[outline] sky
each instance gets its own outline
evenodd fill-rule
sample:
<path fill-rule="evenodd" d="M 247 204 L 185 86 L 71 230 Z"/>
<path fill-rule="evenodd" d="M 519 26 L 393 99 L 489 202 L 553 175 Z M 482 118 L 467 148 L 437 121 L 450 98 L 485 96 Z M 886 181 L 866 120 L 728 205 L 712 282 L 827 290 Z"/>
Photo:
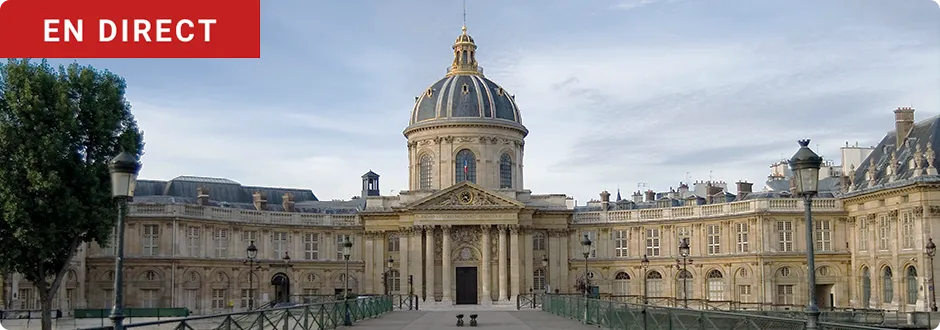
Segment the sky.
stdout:
<path fill-rule="evenodd" d="M 642 185 L 661 192 L 688 180 L 756 181 L 761 187 L 774 162 L 790 157 L 798 148 L 796 140 L 809 137 L 816 152 L 839 163 L 839 148 L 847 142 L 874 146 L 894 125 L 893 108 L 913 105 L 917 121 L 940 114 L 940 5 L 930 0 L 541 0 L 466 0 L 467 27 L 478 46 L 477 57 L 487 76 L 515 96 L 528 131 L 525 153 L 525 187 L 536 193 L 564 193 L 583 203 L 598 198 L 598 192 L 621 190 L 625 197 Z M 167 180 L 182 175 L 225 177 L 246 185 L 309 188 L 322 200 L 346 199 L 360 194 L 361 175 L 371 169 L 379 174 L 383 196 L 408 189 L 406 140 L 402 134 L 417 96 L 444 75 L 452 59 L 452 45 L 462 26 L 461 0 L 345 1 L 313 0 L 262 0 L 261 59 L 131 59 L 69 60 L 112 71 L 127 78 L 128 97 L 146 142 L 141 178 Z"/>

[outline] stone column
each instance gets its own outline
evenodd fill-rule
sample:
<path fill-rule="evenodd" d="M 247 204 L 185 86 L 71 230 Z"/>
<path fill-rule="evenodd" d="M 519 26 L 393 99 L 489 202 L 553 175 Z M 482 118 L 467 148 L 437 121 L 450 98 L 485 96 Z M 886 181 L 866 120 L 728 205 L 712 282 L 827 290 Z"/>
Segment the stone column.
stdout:
<path fill-rule="evenodd" d="M 452 290 L 451 285 L 453 274 L 453 269 L 451 265 L 452 254 L 451 251 L 451 225 L 444 225 L 442 228 L 442 296 L 441 305 L 452 305 L 451 294 Z"/>
<path fill-rule="evenodd" d="M 411 228 L 399 230 L 399 248 L 398 267 L 400 278 L 400 293 L 409 294 L 407 284 L 408 275 L 411 274 L 409 258 L 409 244 L 411 235 Z"/>
<path fill-rule="evenodd" d="M 434 294 L 435 284 L 435 272 L 434 274 L 435 262 L 434 237 L 434 226 L 428 226 L 425 230 L 425 237 L 426 241 L 425 252 L 426 263 L 425 288 L 425 302 L 434 304 L 435 300 Z"/>
<path fill-rule="evenodd" d="M 491 237 L 490 233 L 491 229 L 490 225 L 481 225 L 482 233 L 482 239 L 480 248 L 481 252 L 482 294 L 481 304 L 488 305 L 492 303 L 491 286 L 491 281 L 492 275 L 490 270 L 491 264 Z"/>
<path fill-rule="evenodd" d="M 502 302 L 508 300 L 507 284 L 508 286 L 507 261 L 507 247 L 506 226 L 501 224 L 498 228 L 498 282 L 499 294 L 498 301 Z"/>
<path fill-rule="evenodd" d="M 423 255 L 422 253 L 423 249 L 421 245 L 422 241 L 422 227 L 414 226 L 409 234 L 411 235 L 409 241 L 410 245 L 409 268 L 409 272 L 413 277 L 413 281 L 411 289 L 416 296 L 420 297 L 424 292 L 422 288 L 423 282 L 423 274 L 422 267 Z"/>
<path fill-rule="evenodd" d="M 521 284 L 520 281 L 521 271 L 524 267 L 520 259 L 520 251 L 521 253 L 519 238 L 519 233 L 522 229 L 518 226 L 510 226 L 510 251 L 511 249 L 510 258 L 511 269 L 510 280 L 510 300 L 514 302 L 520 293 L 520 288 Z"/>
<path fill-rule="evenodd" d="M 372 232 L 367 232 L 363 235 L 364 241 L 363 247 L 364 249 L 364 274 L 367 274 L 360 281 L 364 286 L 363 290 L 367 293 L 372 294 L 376 294 L 374 283 L 375 277 L 371 275 L 376 271 L 374 260 L 375 255 L 374 252 L 375 239 L 378 235 Z"/>

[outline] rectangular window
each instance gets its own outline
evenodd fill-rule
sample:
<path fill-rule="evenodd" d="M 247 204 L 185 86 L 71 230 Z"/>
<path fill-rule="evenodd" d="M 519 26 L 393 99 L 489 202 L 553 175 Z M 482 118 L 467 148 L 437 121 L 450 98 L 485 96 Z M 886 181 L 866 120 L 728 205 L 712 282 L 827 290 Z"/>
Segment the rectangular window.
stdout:
<path fill-rule="evenodd" d="M 914 241 L 915 235 L 913 218 L 911 212 L 906 212 L 902 214 L 902 224 L 903 228 L 902 233 L 903 239 L 902 248 L 906 249 L 910 249 L 914 248 Z"/>
<path fill-rule="evenodd" d="M 682 240 L 686 239 L 692 242 L 692 229 L 688 227 L 676 227 L 676 246 L 679 246 L 679 243 L 682 243 Z M 690 242 L 689 247 L 689 254 L 692 254 L 692 245 Z"/>
<path fill-rule="evenodd" d="M 736 237 L 736 248 L 738 253 L 749 253 L 748 227 L 747 222 L 735 223 Z"/>
<path fill-rule="evenodd" d="M 336 260 L 344 260 L 344 249 L 343 244 L 346 238 L 347 239 L 352 240 L 351 235 L 347 234 L 336 234 Z"/>
<path fill-rule="evenodd" d="M 738 298 L 739 302 L 751 302 L 751 286 L 749 285 L 738 285 Z"/>
<path fill-rule="evenodd" d="M 192 226 L 188 228 L 187 235 L 187 240 L 189 251 L 189 256 L 194 257 L 200 257 L 200 228 L 198 227 Z"/>
<path fill-rule="evenodd" d="M 868 240 L 869 235 L 868 220 L 866 217 L 856 217 L 857 221 L 859 230 L 858 235 L 858 251 L 867 251 L 868 245 L 869 245 Z"/>
<path fill-rule="evenodd" d="M 889 233 L 890 225 L 888 219 L 886 215 L 881 215 L 879 223 L 879 250 L 889 250 L 889 237 L 890 237 Z"/>
<path fill-rule="evenodd" d="M 646 228 L 646 252 L 647 256 L 651 257 L 655 257 L 660 256 L 660 232 L 659 228 Z"/>
<path fill-rule="evenodd" d="M 398 235 L 397 234 L 393 234 L 388 236 L 388 252 L 399 252 L 400 250 L 400 240 Z"/>
<path fill-rule="evenodd" d="M 253 308 L 256 306 L 250 301 L 258 299 L 256 298 L 258 297 L 253 296 L 253 290 L 255 289 L 241 289 L 241 302 L 240 307 L 243 308 Z"/>
<path fill-rule="evenodd" d="M 197 303 L 201 300 L 198 296 L 198 289 L 185 289 L 184 292 L 185 301 L 184 302 L 186 308 L 193 312 L 197 311 L 198 307 Z"/>
<path fill-rule="evenodd" d="M 226 307 L 225 305 L 226 291 L 225 289 L 212 289 L 212 309 L 222 309 Z"/>
<path fill-rule="evenodd" d="M 655 279 L 647 279 L 647 285 L 649 286 L 648 291 L 649 297 L 664 297 L 663 292 L 663 281 L 660 277 Z"/>
<path fill-rule="evenodd" d="M 227 250 L 229 242 L 228 241 L 228 229 L 223 229 L 218 228 L 213 231 L 214 252 L 216 258 L 227 258 L 228 256 Z"/>
<path fill-rule="evenodd" d="M 272 239 L 273 254 L 272 258 L 277 259 L 283 258 L 288 249 L 289 239 L 289 232 L 273 232 L 271 237 Z"/>
<path fill-rule="evenodd" d="M 832 235 L 831 220 L 819 220 L 814 223 L 815 229 L 815 249 L 818 251 L 832 251 Z"/>
<path fill-rule="evenodd" d="M 720 254 L 720 225 L 707 225 L 707 254 L 711 255 L 715 255 Z"/>
<path fill-rule="evenodd" d="M 142 289 L 140 292 L 141 296 L 140 300 L 141 302 L 141 307 L 146 308 L 154 308 L 158 307 L 158 290 L 152 289 Z"/>
<path fill-rule="evenodd" d="M 156 256 L 158 253 L 159 229 L 158 225 L 143 225 L 143 238 L 142 242 L 143 246 L 143 256 Z"/>
<path fill-rule="evenodd" d="M 545 250 L 546 246 L 545 234 L 542 232 L 535 232 L 533 235 L 533 250 L 537 251 L 541 251 Z"/>
<path fill-rule="evenodd" d="M 795 303 L 794 296 L 794 285 L 777 285 L 777 304 L 784 305 L 792 305 Z"/>
<path fill-rule="evenodd" d="M 112 289 L 106 289 L 102 291 L 104 292 L 103 296 L 103 305 L 105 309 L 111 309 L 113 306 L 113 300 L 114 294 Z"/>
<path fill-rule="evenodd" d="M 35 306 L 33 306 L 34 298 L 32 294 L 32 290 L 29 288 L 19 288 L 19 294 L 18 298 L 20 301 L 20 309 L 24 310 L 28 310 L 35 309 Z"/>
<path fill-rule="evenodd" d="M 586 236 L 594 243 L 590 245 L 590 250 L 589 257 L 591 258 L 595 258 L 597 257 L 596 248 L 599 242 L 598 243 L 597 236 L 597 232 L 595 231 L 582 231 L 581 237 L 582 239 L 585 235 Z M 582 251 L 584 250 L 580 251 L 578 252 L 584 252 Z"/>
<path fill-rule="evenodd" d="M 111 256 L 115 256 L 116 254 L 117 240 L 117 234 L 116 236 L 117 227 L 113 228 L 112 227 L 109 237 L 107 246 L 104 247 L 105 255 Z"/>
<path fill-rule="evenodd" d="M 304 251 L 305 253 L 304 258 L 307 260 L 319 260 L 319 233 L 304 233 Z"/>
<path fill-rule="evenodd" d="M 258 242 L 258 232 L 253 230 L 246 230 L 248 231 L 243 231 L 241 235 L 243 241 L 246 246 L 252 241 Z"/>
<path fill-rule="evenodd" d="M 68 288 L 70 289 L 66 289 L 66 298 L 65 305 L 66 303 L 65 309 L 69 311 L 71 311 L 73 307 L 73 302 L 75 298 L 75 289 Z"/>
<path fill-rule="evenodd" d="M 776 221 L 776 229 L 778 236 L 778 252 L 793 252 L 793 240 L 792 225 L 792 221 Z"/>
<path fill-rule="evenodd" d="M 613 240 L 614 240 L 615 256 L 619 258 L 623 258 L 628 257 L 628 249 L 627 230 L 616 230 L 612 232 Z"/>

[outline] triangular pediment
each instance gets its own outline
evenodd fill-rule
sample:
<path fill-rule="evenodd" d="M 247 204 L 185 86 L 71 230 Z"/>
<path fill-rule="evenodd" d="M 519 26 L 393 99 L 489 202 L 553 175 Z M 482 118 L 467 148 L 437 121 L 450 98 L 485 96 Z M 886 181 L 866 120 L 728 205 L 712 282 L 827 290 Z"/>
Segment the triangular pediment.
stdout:
<path fill-rule="evenodd" d="M 509 208 L 520 209 L 526 207 L 523 203 L 489 191 L 477 185 L 467 181 L 465 181 L 435 193 L 412 203 L 407 207 L 412 210 L 433 210 L 456 209 L 504 209 Z"/>

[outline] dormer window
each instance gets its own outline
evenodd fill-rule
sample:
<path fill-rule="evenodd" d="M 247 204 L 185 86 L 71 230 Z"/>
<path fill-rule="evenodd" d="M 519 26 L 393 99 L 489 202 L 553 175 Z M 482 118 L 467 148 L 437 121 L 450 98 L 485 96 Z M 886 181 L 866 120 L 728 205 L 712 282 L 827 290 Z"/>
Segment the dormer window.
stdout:
<path fill-rule="evenodd" d="M 431 97 L 433 94 L 433 90 L 432 88 L 428 88 L 426 92 L 426 96 L 429 97 Z"/>
<path fill-rule="evenodd" d="M 465 95 L 469 93 L 469 87 L 466 83 L 462 85 L 462 93 Z"/>
<path fill-rule="evenodd" d="M 502 96 L 504 95 L 504 91 L 501 87 L 497 89 L 497 94 L 498 96 Z"/>

